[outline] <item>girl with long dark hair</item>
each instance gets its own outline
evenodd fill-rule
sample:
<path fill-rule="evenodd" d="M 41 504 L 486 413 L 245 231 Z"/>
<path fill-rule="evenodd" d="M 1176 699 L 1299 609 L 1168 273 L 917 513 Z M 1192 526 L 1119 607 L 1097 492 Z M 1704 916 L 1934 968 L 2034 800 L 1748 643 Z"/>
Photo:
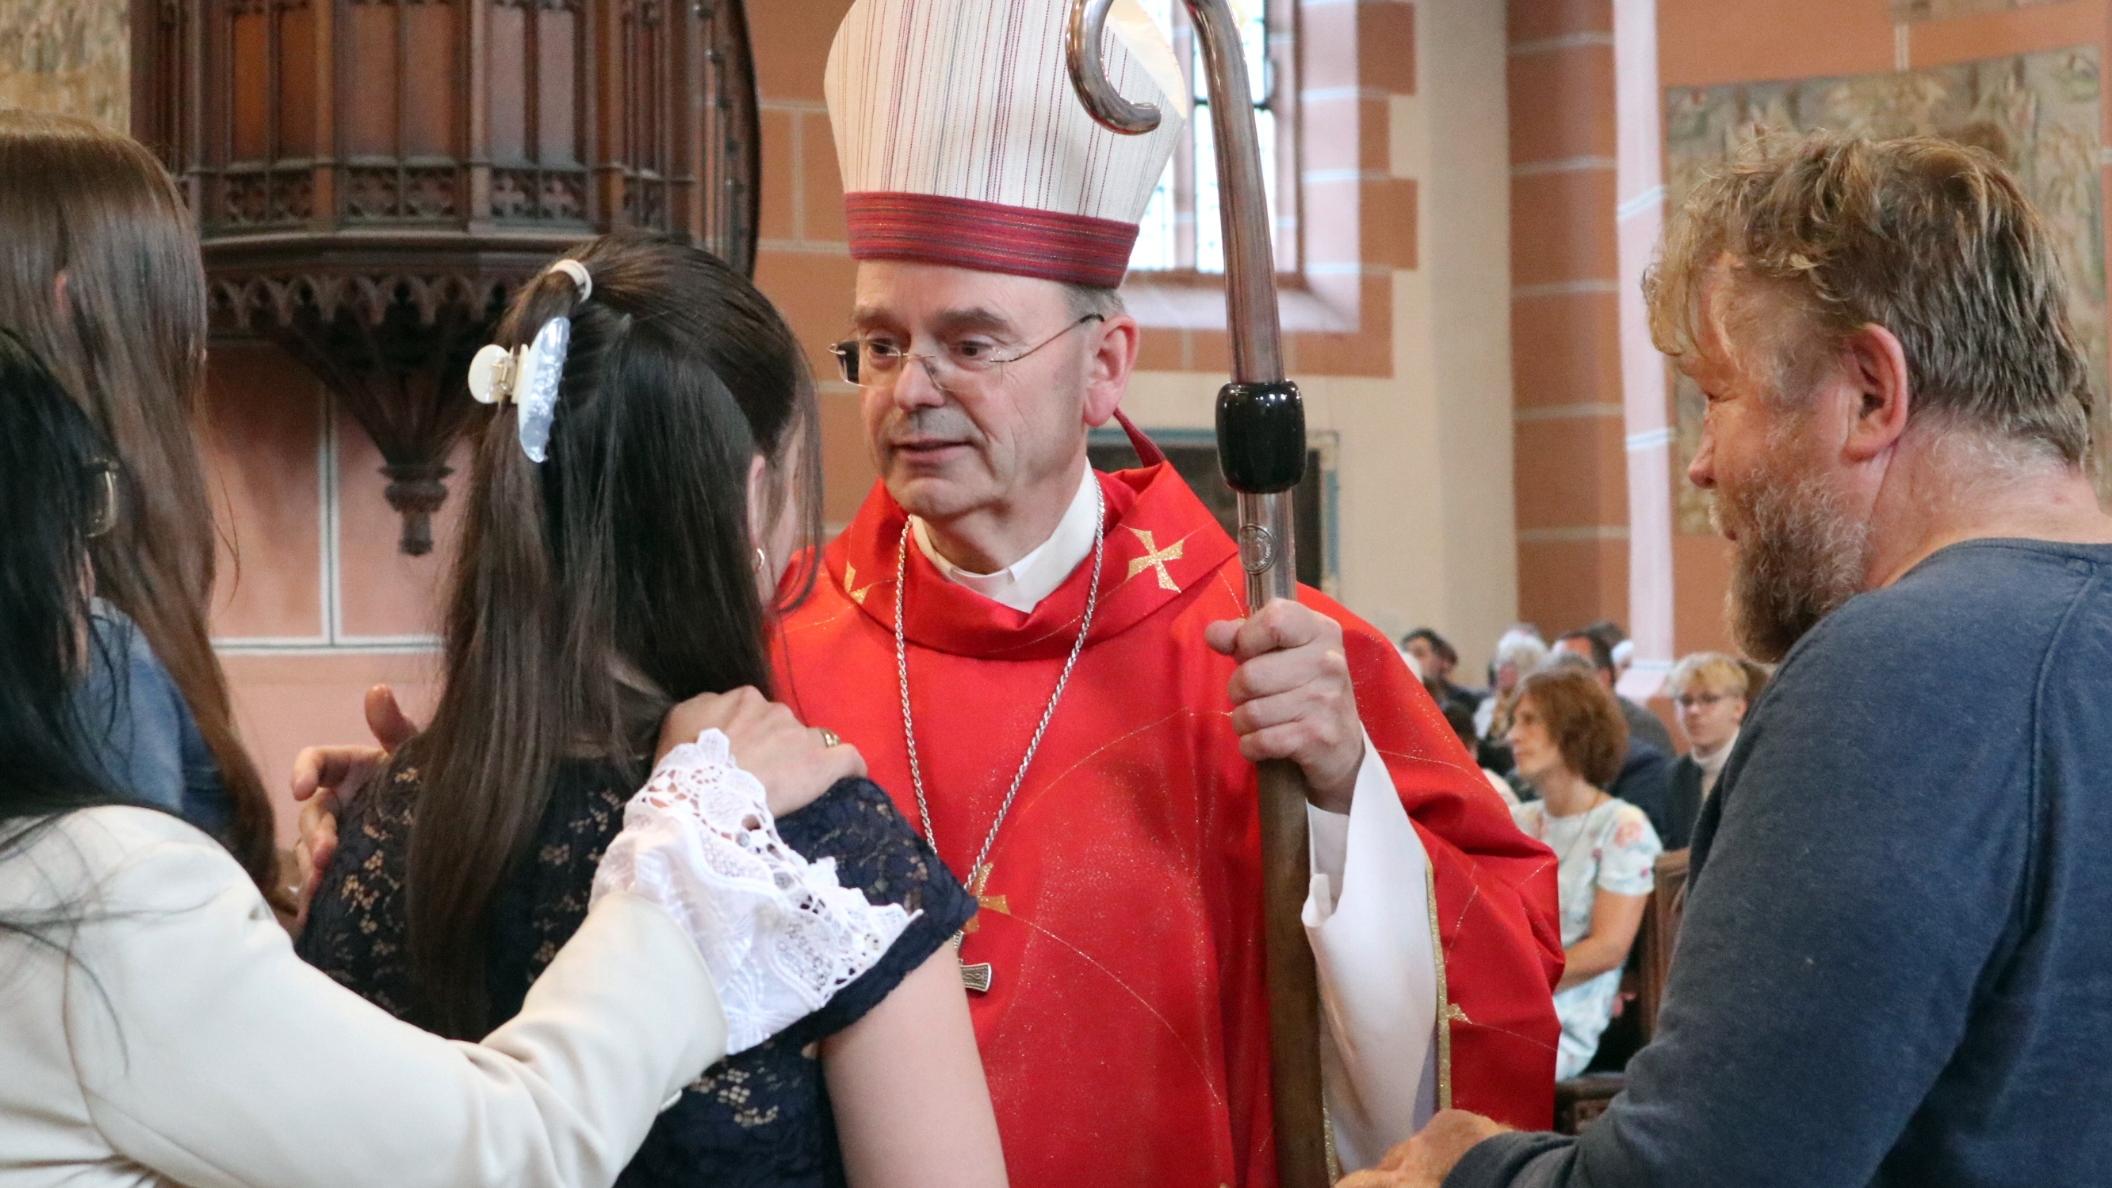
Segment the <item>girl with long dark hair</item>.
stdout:
<path fill-rule="evenodd" d="M 21 334 L 89 415 L 117 460 L 116 495 L 123 515 L 90 549 L 98 594 L 94 633 L 99 642 L 76 702 L 92 728 L 80 740 L 103 782 L 125 795 L 170 807 L 222 839 L 267 897 L 279 901 L 272 806 L 234 725 L 225 679 L 211 647 L 207 619 L 215 572 L 213 522 L 195 430 L 203 385 L 207 329 L 206 285 L 198 244 L 182 201 L 164 169 L 140 143 L 83 120 L 18 111 L 0 116 L 0 322 Z"/>
<path fill-rule="evenodd" d="M 117 531 L 125 511 L 110 443 L 16 335 L 0 329 L 0 700 L 0 1069 L 0 1184 L 137 1185 L 152 1182 L 292 1188 L 358 1183 L 435 1187 L 610 1184 L 668 1096 L 729 1050 L 741 1051 L 812 1010 L 817 993 L 858 982 L 909 924 L 905 910 L 876 906 L 782 845 L 762 785 L 727 757 L 781 774 L 776 797 L 794 804 L 862 766 L 757 698 L 700 697 L 669 715 L 667 752 L 644 790 L 617 807 L 626 824 L 580 894 L 584 920 L 514 1015 L 478 1043 L 448 1042 L 390 1018 L 302 964 L 256 888 L 218 840 L 100 783 L 67 696 L 89 662 L 93 542 Z"/>
<path fill-rule="evenodd" d="M 578 920 L 593 866 L 650 754 L 656 725 L 670 703 L 702 692 L 772 688 L 766 634 L 785 562 L 818 534 L 816 401 L 799 346 L 777 313 L 747 280 L 705 252 L 658 237 L 625 233 L 591 241 L 518 293 L 471 388 L 499 402 L 478 443 L 445 623 L 446 679 L 431 726 L 404 746 L 337 826 L 340 842 L 301 939 L 301 952 L 341 982 L 400 1016 L 447 1035 L 473 1035 L 513 1009 Z M 622 1184 L 985 1185 L 1003 1182 L 1002 1158 L 951 946 L 975 906 L 875 784 L 848 780 L 782 823 L 787 841 L 808 856 L 831 859 L 846 884 L 915 915 L 898 945 L 870 974 L 760 1048 L 708 1072 L 659 1122 Z M 566 326 L 555 400 L 537 377 Z"/>

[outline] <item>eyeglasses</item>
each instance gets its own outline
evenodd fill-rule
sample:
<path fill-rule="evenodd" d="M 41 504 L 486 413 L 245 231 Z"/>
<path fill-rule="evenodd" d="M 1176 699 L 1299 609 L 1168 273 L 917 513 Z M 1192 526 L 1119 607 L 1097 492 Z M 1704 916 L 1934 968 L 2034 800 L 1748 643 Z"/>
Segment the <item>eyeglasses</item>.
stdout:
<path fill-rule="evenodd" d="M 1104 320 L 1103 314 L 1085 315 L 1031 347 L 1007 356 L 998 356 L 996 344 L 970 334 L 945 343 L 941 352 L 911 353 L 889 338 L 874 336 L 842 340 L 828 348 L 838 362 L 840 374 L 846 382 L 867 386 L 891 383 L 907 360 L 920 362 L 934 385 L 945 390 L 951 377 L 983 375 L 1029 357 L 1083 325 Z"/>
<path fill-rule="evenodd" d="M 1711 693 L 1692 693 L 1677 695 L 1673 700 L 1678 707 L 1685 709 L 1692 709 L 1698 707 L 1709 707 L 1730 699 L 1731 695 Z"/>
<path fill-rule="evenodd" d="M 86 468 L 85 477 L 87 483 L 86 500 L 89 511 L 84 528 L 84 536 L 88 539 L 96 539 L 109 533 L 116 526 L 119 512 L 118 485 L 118 468 L 116 463 L 107 459 L 93 459 Z"/>

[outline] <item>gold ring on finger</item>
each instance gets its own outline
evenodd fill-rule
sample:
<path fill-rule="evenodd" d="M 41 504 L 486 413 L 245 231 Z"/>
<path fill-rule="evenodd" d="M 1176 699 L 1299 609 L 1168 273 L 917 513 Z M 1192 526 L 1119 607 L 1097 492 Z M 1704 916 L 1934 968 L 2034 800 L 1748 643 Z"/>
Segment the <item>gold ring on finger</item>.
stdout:
<path fill-rule="evenodd" d="M 824 746 L 832 748 L 841 744 L 841 738 L 835 731 L 825 728 L 818 728 Z"/>

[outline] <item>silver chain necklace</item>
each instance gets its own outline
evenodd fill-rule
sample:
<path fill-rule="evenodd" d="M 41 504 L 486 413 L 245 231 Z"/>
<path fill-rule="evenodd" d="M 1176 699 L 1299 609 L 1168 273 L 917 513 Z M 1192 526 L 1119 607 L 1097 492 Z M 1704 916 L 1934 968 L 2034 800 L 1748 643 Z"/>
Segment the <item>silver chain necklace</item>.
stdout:
<path fill-rule="evenodd" d="M 1601 789 L 1583 812 L 1566 817 L 1558 817 L 1546 809 L 1544 798 L 1541 828 L 1541 836 L 1537 839 L 1552 845 L 1553 823 L 1557 820 L 1577 819 L 1579 823 L 1577 834 L 1571 838 L 1558 856 L 1558 868 L 1562 865 L 1590 831 L 1587 818 L 1604 802 L 1612 798 Z"/>
<path fill-rule="evenodd" d="M 988 858 L 1082 652 L 1095 615 L 1104 559 L 1105 511 L 1104 496 L 1095 481 L 1095 522 L 1092 578 L 1078 634 L 1016 772 L 964 882 L 971 894 L 980 898 Z M 903 727 L 914 792 L 925 837 L 936 855 L 938 848 L 916 745 L 910 699 L 905 628 L 906 574 L 911 528 L 906 519 L 899 544 L 894 615 L 894 636 Z M 963 982 L 972 990 L 986 993 L 991 983 L 992 969 L 986 962 L 971 966 L 962 961 Z M 964 934 L 957 932 L 952 940 L 957 950 Z"/>

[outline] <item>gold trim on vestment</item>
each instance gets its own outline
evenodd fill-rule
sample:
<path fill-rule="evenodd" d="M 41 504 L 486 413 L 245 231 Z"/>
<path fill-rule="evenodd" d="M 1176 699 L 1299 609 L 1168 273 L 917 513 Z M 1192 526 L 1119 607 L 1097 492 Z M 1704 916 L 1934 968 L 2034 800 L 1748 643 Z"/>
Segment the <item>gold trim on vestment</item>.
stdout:
<path fill-rule="evenodd" d="M 1465 1020 L 1465 1015 L 1448 998 L 1446 963 L 1439 919 L 1433 866 L 1426 863 L 1426 896 L 1433 949 L 1438 1007 L 1438 1064 L 1437 1109 L 1444 1110 L 1452 1108 L 1452 1048 L 1451 1025 L 1455 1018 Z"/>

